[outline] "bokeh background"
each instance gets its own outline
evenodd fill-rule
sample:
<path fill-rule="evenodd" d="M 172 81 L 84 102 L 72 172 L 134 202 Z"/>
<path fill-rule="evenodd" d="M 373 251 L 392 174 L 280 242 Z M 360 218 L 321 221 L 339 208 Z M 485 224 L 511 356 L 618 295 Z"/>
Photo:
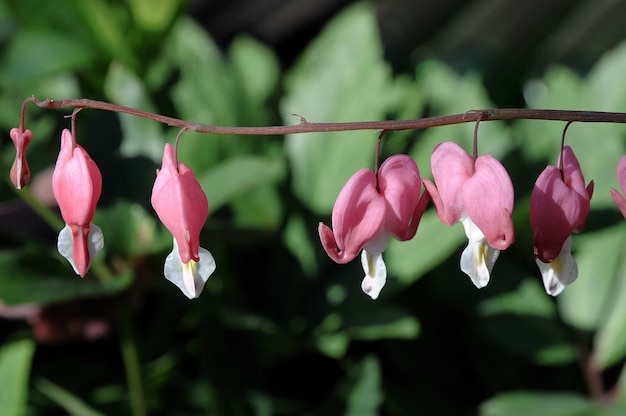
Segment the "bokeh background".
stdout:
<path fill-rule="evenodd" d="M 527 206 L 534 181 L 546 165 L 556 163 L 564 123 L 543 121 L 490 122 L 480 124 L 478 151 L 495 155 L 509 171 L 516 191 L 516 243 L 501 254 L 488 286 L 478 291 L 457 265 L 466 240 L 461 226 L 443 226 L 430 206 L 413 241 L 391 241 L 384 255 L 389 273 L 387 285 L 375 303 L 359 291 L 362 273 L 359 261 L 337 266 L 323 252 L 316 233 L 318 221 L 329 223 L 333 202 L 344 183 L 356 170 L 374 165 L 376 131 L 263 137 L 184 135 L 178 158 L 193 168 L 208 197 L 211 211 L 200 240 L 215 256 L 218 267 L 199 299 L 189 301 L 161 275 L 172 241 L 148 202 L 165 141 L 172 143 L 178 131 L 149 120 L 84 109 L 77 118 L 77 138 L 103 171 L 103 194 L 94 221 L 105 233 L 105 248 L 84 280 L 79 278 L 55 249 L 59 218 L 49 180 L 70 110 L 42 110 L 29 105 L 25 121 L 35 137 L 27 152 L 34 179 L 28 189 L 15 192 L 7 177 L 15 153 L 7 132 L 18 125 L 22 100 L 34 94 L 40 99 L 93 98 L 208 124 L 252 126 L 295 123 L 292 114 L 323 122 L 417 118 L 494 107 L 518 107 L 626 111 L 626 2 L 607 0 L 568 1 L 452 0 L 304 1 L 62 0 L 53 2 L 0 0 L 0 125 L 7 133 L 0 140 L 0 163 L 6 176 L 0 187 L 0 415 L 487 415 L 626 415 L 626 276 L 624 219 L 614 205 L 608 190 L 619 187 L 614 171 L 619 158 L 626 153 L 624 125 L 574 123 L 565 138 L 578 155 L 586 180 L 596 182 L 587 229 L 572 239 L 580 277 L 555 300 L 545 294 L 533 258 Z M 473 124 L 386 134 L 382 157 L 403 151 L 416 159 L 423 177 L 430 178 L 430 153 L 437 144 L 451 139 L 471 151 Z"/>

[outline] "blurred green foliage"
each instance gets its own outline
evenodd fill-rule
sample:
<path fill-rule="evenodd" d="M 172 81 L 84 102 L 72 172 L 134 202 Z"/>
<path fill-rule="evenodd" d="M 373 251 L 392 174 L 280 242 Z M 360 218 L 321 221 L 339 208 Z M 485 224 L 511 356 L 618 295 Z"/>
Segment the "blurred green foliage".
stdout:
<path fill-rule="evenodd" d="M 78 116 L 77 137 L 103 171 L 104 193 L 94 222 L 102 227 L 106 248 L 84 280 L 77 278 L 55 250 L 55 230 L 34 215 L 6 180 L 0 186 L 0 314 L 25 319 L 0 321 L 0 415 L 129 414 L 129 398 L 119 346 L 125 336 L 115 331 L 121 319 L 133 323 L 148 414 L 305 415 L 309 414 L 386 415 L 443 414 L 466 415 L 614 415 L 626 413 L 626 276 L 624 219 L 613 206 L 608 189 L 618 187 L 614 167 L 625 151 L 626 125 L 573 124 L 566 138 L 577 154 L 587 179 L 597 183 L 587 230 L 572 240 L 581 275 L 556 301 L 545 294 L 533 258 L 527 207 L 533 183 L 546 163 L 556 163 L 563 123 L 536 121 L 481 123 L 479 152 L 496 155 L 511 174 L 516 192 L 516 243 L 500 256 L 488 287 L 478 292 L 458 268 L 459 254 L 465 239 L 461 226 L 445 227 L 430 207 L 412 242 L 391 241 L 385 255 L 391 278 L 376 303 L 360 292 L 361 271 L 357 260 L 339 267 L 326 257 L 317 239 L 317 223 L 328 222 L 335 198 L 348 177 L 362 167 L 373 167 L 377 132 L 316 133 L 283 137 L 209 136 L 186 132 L 179 147 L 179 159 L 193 168 L 208 197 L 212 212 L 202 234 L 202 245 L 212 251 L 219 267 L 199 299 L 189 303 L 162 275 L 163 260 L 171 247 L 171 237 L 157 220 L 148 202 L 164 143 L 173 141 L 177 131 L 142 118 L 85 110 Z M 494 106 L 478 73 L 459 74 L 440 61 L 422 62 L 413 75 L 395 74 L 385 61 L 372 7 L 359 3 L 340 14 L 314 39 L 293 65 L 284 69 L 272 49 L 247 36 L 238 37 L 223 51 L 200 26 L 188 17 L 180 0 L 110 2 L 102 0 L 70 0 L 59 3 L 24 0 L 0 4 L 0 126 L 7 131 L 18 124 L 21 100 L 31 95 L 55 99 L 89 97 L 215 125 L 270 125 L 297 122 L 297 116 L 323 122 L 410 118 L 457 113 Z M 626 111 L 626 89 L 621 87 L 626 67 L 626 44 L 607 54 L 586 76 L 555 66 L 540 79 L 529 81 L 526 98 L 529 107 Z M 28 151 L 33 174 L 33 195 L 46 199 L 50 186 L 46 171 L 55 162 L 60 130 L 69 125 L 65 112 L 28 107 L 27 125 L 36 136 Z M 430 154 L 436 144 L 450 139 L 470 150 L 474 125 L 457 125 L 421 131 L 395 132 L 384 137 L 383 156 L 403 151 L 416 159 L 423 177 L 430 177 Z M 0 162 L 7 177 L 14 153 L 8 135 L 0 143 Z M 91 328 L 105 328 L 99 336 Z"/>

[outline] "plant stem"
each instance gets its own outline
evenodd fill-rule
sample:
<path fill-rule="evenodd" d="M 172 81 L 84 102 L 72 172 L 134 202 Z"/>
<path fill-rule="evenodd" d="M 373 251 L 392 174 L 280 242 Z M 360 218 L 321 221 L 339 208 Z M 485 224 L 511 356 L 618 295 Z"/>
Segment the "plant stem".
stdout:
<path fill-rule="evenodd" d="M 610 394 L 606 391 L 603 380 L 602 370 L 598 364 L 593 353 L 589 352 L 587 348 L 581 345 L 578 350 L 580 366 L 591 398 L 600 405 L 606 405 L 610 398 Z"/>
<path fill-rule="evenodd" d="M 134 416 L 144 416 L 147 414 L 145 404 L 143 387 L 137 350 L 133 332 L 133 328 L 129 308 L 126 299 L 121 299 L 119 303 L 119 310 L 117 316 L 117 325 L 119 333 L 121 353 L 124 365 L 130 400 L 131 414 Z"/>
<path fill-rule="evenodd" d="M 330 132 L 360 130 L 396 131 L 403 130 L 422 129 L 440 126 L 481 121 L 512 120 L 530 119 L 537 120 L 547 120 L 573 122 L 591 122 L 626 123 L 626 113 L 614 112 L 536 109 L 492 109 L 470 110 L 466 113 L 409 120 L 367 121 L 355 122 L 323 123 L 309 122 L 301 116 L 295 116 L 299 121 L 297 125 L 252 127 L 220 126 L 208 125 L 192 122 L 106 102 L 87 99 L 71 99 L 58 101 L 47 99 L 42 101 L 33 96 L 27 99 L 22 106 L 24 112 L 26 102 L 33 102 L 40 107 L 49 109 L 70 108 L 87 108 L 128 114 L 153 120 L 170 126 L 183 128 L 196 132 L 214 134 L 259 135 L 278 135 L 317 132 Z"/>

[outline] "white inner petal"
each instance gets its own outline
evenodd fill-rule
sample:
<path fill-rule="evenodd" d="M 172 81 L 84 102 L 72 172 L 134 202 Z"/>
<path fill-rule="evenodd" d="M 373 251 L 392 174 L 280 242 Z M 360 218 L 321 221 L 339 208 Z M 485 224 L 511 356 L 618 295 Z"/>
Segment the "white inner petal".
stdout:
<path fill-rule="evenodd" d="M 371 253 L 382 253 L 386 249 L 388 242 L 389 238 L 389 234 L 385 232 L 380 232 L 364 246 L 364 250 L 365 250 Z"/>
<path fill-rule="evenodd" d="M 66 224 L 66 226 L 59 232 L 57 243 L 57 249 L 62 256 L 66 258 L 71 265 L 75 273 L 78 275 L 80 274 L 75 264 L 74 257 L 74 242 L 70 226 Z M 97 253 L 103 249 L 104 245 L 104 239 L 102 231 L 96 224 L 90 224 L 90 227 L 88 237 L 88 243 L 89 261 L 90 263 Z"/>
<path fill-rule="evenodd" d="M 90 229 L 88 237 L 88 249 L 90 257 L 90 260 L 94 258 L 98 252 L 102 250 L 104 246 L 104 239 L 102 231 L 98 226 L 92 223 L 90 225 Z"/>
<path fill-rule="evenodd" d="M 362 290 L 374 300 L 377 299 L 386 282 L 387 273 L 385 264 L 382 257 L 382 253 L 378 252 L 371 253 L 364 249 L 361 254 L 361 261 L 365 276 L 362 282 Z"/>
<path fill-rule="evenodd" d="M 73 246 L 74 248 L 72 233 L 70 228 L 67 224 L 59 233 L 57 243 L 57 249 L 61 255 L 67 259 L 72 266 L 76 274 L 79 274 L 74 261 L 73 257 L 74 251 Z"/>
<path fill-rule="evenodd" d="M 177 286 L 182 292 L 186 296 L 190 299 L 197 298 L 201 293 L 207 280 L 217 268 L 213 257 L 209 251 L 201 247 L 199 250 L 199 262 L 191 260 L 187 263 L 182 263 L 179 253 L 177 244 L 174 238 L 173 251 L 167 256 L 164 267 L 164 274 L 166 278 Z"/>
<path fill-rule="evenodd" d="M 490 279 L 490 274 L 501 251 L 488 245 L 482 231 L 467 217 L 461 220 L 468 240 L 468 244 L 461 256 L 460 267 L 462 271 L 468 275 L 477 288 L 482 288 L 486 286 Z"/>
<path fill-rule="evenodd" d="M 571 254 L 571 235 L 564 244 L 558 256 L 551 263 L 545 263 L 538 259 L 536 261 L 542 275 L 545 291 L 552 296 L 557 296 L 564 290 L 565 286 L 570 284 L 577 279 L 578 271 L 577 263 Z"/>

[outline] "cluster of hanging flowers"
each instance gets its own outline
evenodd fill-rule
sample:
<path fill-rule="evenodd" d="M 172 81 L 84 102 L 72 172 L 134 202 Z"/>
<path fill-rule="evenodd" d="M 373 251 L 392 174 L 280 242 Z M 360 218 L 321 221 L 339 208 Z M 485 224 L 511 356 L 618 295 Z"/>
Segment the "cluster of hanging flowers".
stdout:
<path fill-rule="evenodd" d="M 208 200 L 192 170 L 183 163 L 177 161 L 174 148 L 166 143 L 163 154 L 162 167 L 157 172 L 151 198 L 152 205 L 159 218 L 173 236 L 173 249 L 166 259 L 164 267 L 164 276 L 173 283 L 190 299 L 198 298 L 205 284 L 216 268 L 215 262 L 210 252 L 199 245 L 200 234 L 209 212 Z M 94 258 L 104 246 L 104 237 L 101 229 L 92 222 L 102 189 L 102 176 L 96 164 L 84 148 L 76 143 L 74 132 L 64 128 L 61 134 L 61 144 L 52 179 L 52 190 L 66 226 L 58 234 L 57 247 L 60 254 L 68 260 L 77 275 L 85 277 Z M 27 185 L 30 179 L 30 173 L 25 155 L 27 146 L 33 140 L 32 132 L 21 127 L 10 130 L 10 135 L 16 147 L 16 157 L 10 172 L 10 179 L 16 188 L 20 189 Z"/>
<path fill-rule="evenodd" d="M 500 252 L 507 249 L 515 240 L 512 217 L 514 198 L 512 181 L 503 165 L 491 155 L 478 156 L 475 137 L 473 157 L 453 142 L 444 142 L 434 148 L 431 158 L 432 181 L 421 177 L 417 164 L 409 155 L 399 154 L 387 158 L 377 170 L 361 169 L 349 179 L 339 194 L 332 211 L 332 229 L 320 221 L 318 231 L 322 246 L 330 258 L 340 264 L 348 263 L 359 255 L 365 275 L 361 285 L 363 291 L 373 299 L 377 299 L 386 282 L 387 272 L 382 255 L 390 237 L 404 242 L 414 237 L 423 214 L 431 200 L 441 221 L 449 227 L 461 222 L 469 243 L 461 254 L 460 268 L 478 289 L 486 286 Z M 555 297 L 577 278 L 577 265 L 571 253 L 571 235 L 583 231 L 590 209 L 590 202 L 593 192 L 593 181 L 586 185 L 580 165 L 571 147 L 562 145 L 555 165 L 548 165 L 536 180 L 530 203 L 530 222 L 533 233 L 534 255 L 547 293 Z M 158 217 L 173 236 L 173 249 L 165 260 L 164 275 L 190 299 L 197 298 L 217 266 L 210 252 L 199 245 L 200 233 L 209 214 L 208 200 L 192 170 L 177 159 L 175 147 L 166 144 L 152 191 L 151 202 Z M 95 256 L 105 246 L 102 230 L 92 222 L 102 188 L 102 176 L 96 164 L 82 146 L 77 145 L 72 122 L 72 131 L 66 129 L 61 132 L 61 144 L 52 179 L 52 189 L 65 224 L 58 237 L 57 246 L 59 253 L 68 260 L 77 275 L 85 276 Z M 27 185 L 31 177 L 25 152 L 33 137 L 32 131 L 24 129 L 23 124 L 9 132 L 16 149 L 15 160 L 10 171 L 10 179 L 18 190 Z M 617 176 L 622 192 L 626 192 L 626 155 L 618 163 Z M 626 198 L 615 189 L 611 189 L 611 196 L 626 218 Z"/>
<path fill-rule="evenodd" d="M 444 142 L 435 147 L 430 160 L 434 182 L 420 178 L 419 170 L 414 161 L 405 155 L 395 155 L 386 160 L 377 173 L 364 169 L 354 174 L 340 192 L 332 212 L 332 230 L 322 223 L 318 226 L 322 244 L 329 257 L 338 263 L 348 263 L 362 250 L 361 259 L 365 275 L 362 285 L 362 290 L 373 299 L 377 298 L 385 283 L 386 269 L 381 255 L 390 236 L 402 241 L 410 239 L 415 235 L 422 215 L 431 199 L 441 222 L 449 226 L 461 222 L 468 240 L 468 245 L 461 254 L 460 267 L 477 288 L 485 287 L 501 250 L 507 249 L 515 240 L 512 216 L 514 197 L 512 181 L 503 165 L 490 155 L 471 156 L 454 142 Z M 571 253 L 571 234 L 583 231 L 590 208 L 590 201 L 593 191 L 593 181 L 587 187 L 578 161 L 571 147 L 564 146 L 559 156 L 557 166 L 547 166 L 537 179 L 531 196 L 530 213 L 535 258 L 547 293 L 555 296 L 576 279 L 578 272 L 577 265 Z M 619 162 L 617 173 L 621 188 L 626 192 L 626 155 Z M 626 218 L 626 199 L 616 191 L 612 190 L 613 198 Z M 422 182 L 426 191 L 419 197 Z"/>

